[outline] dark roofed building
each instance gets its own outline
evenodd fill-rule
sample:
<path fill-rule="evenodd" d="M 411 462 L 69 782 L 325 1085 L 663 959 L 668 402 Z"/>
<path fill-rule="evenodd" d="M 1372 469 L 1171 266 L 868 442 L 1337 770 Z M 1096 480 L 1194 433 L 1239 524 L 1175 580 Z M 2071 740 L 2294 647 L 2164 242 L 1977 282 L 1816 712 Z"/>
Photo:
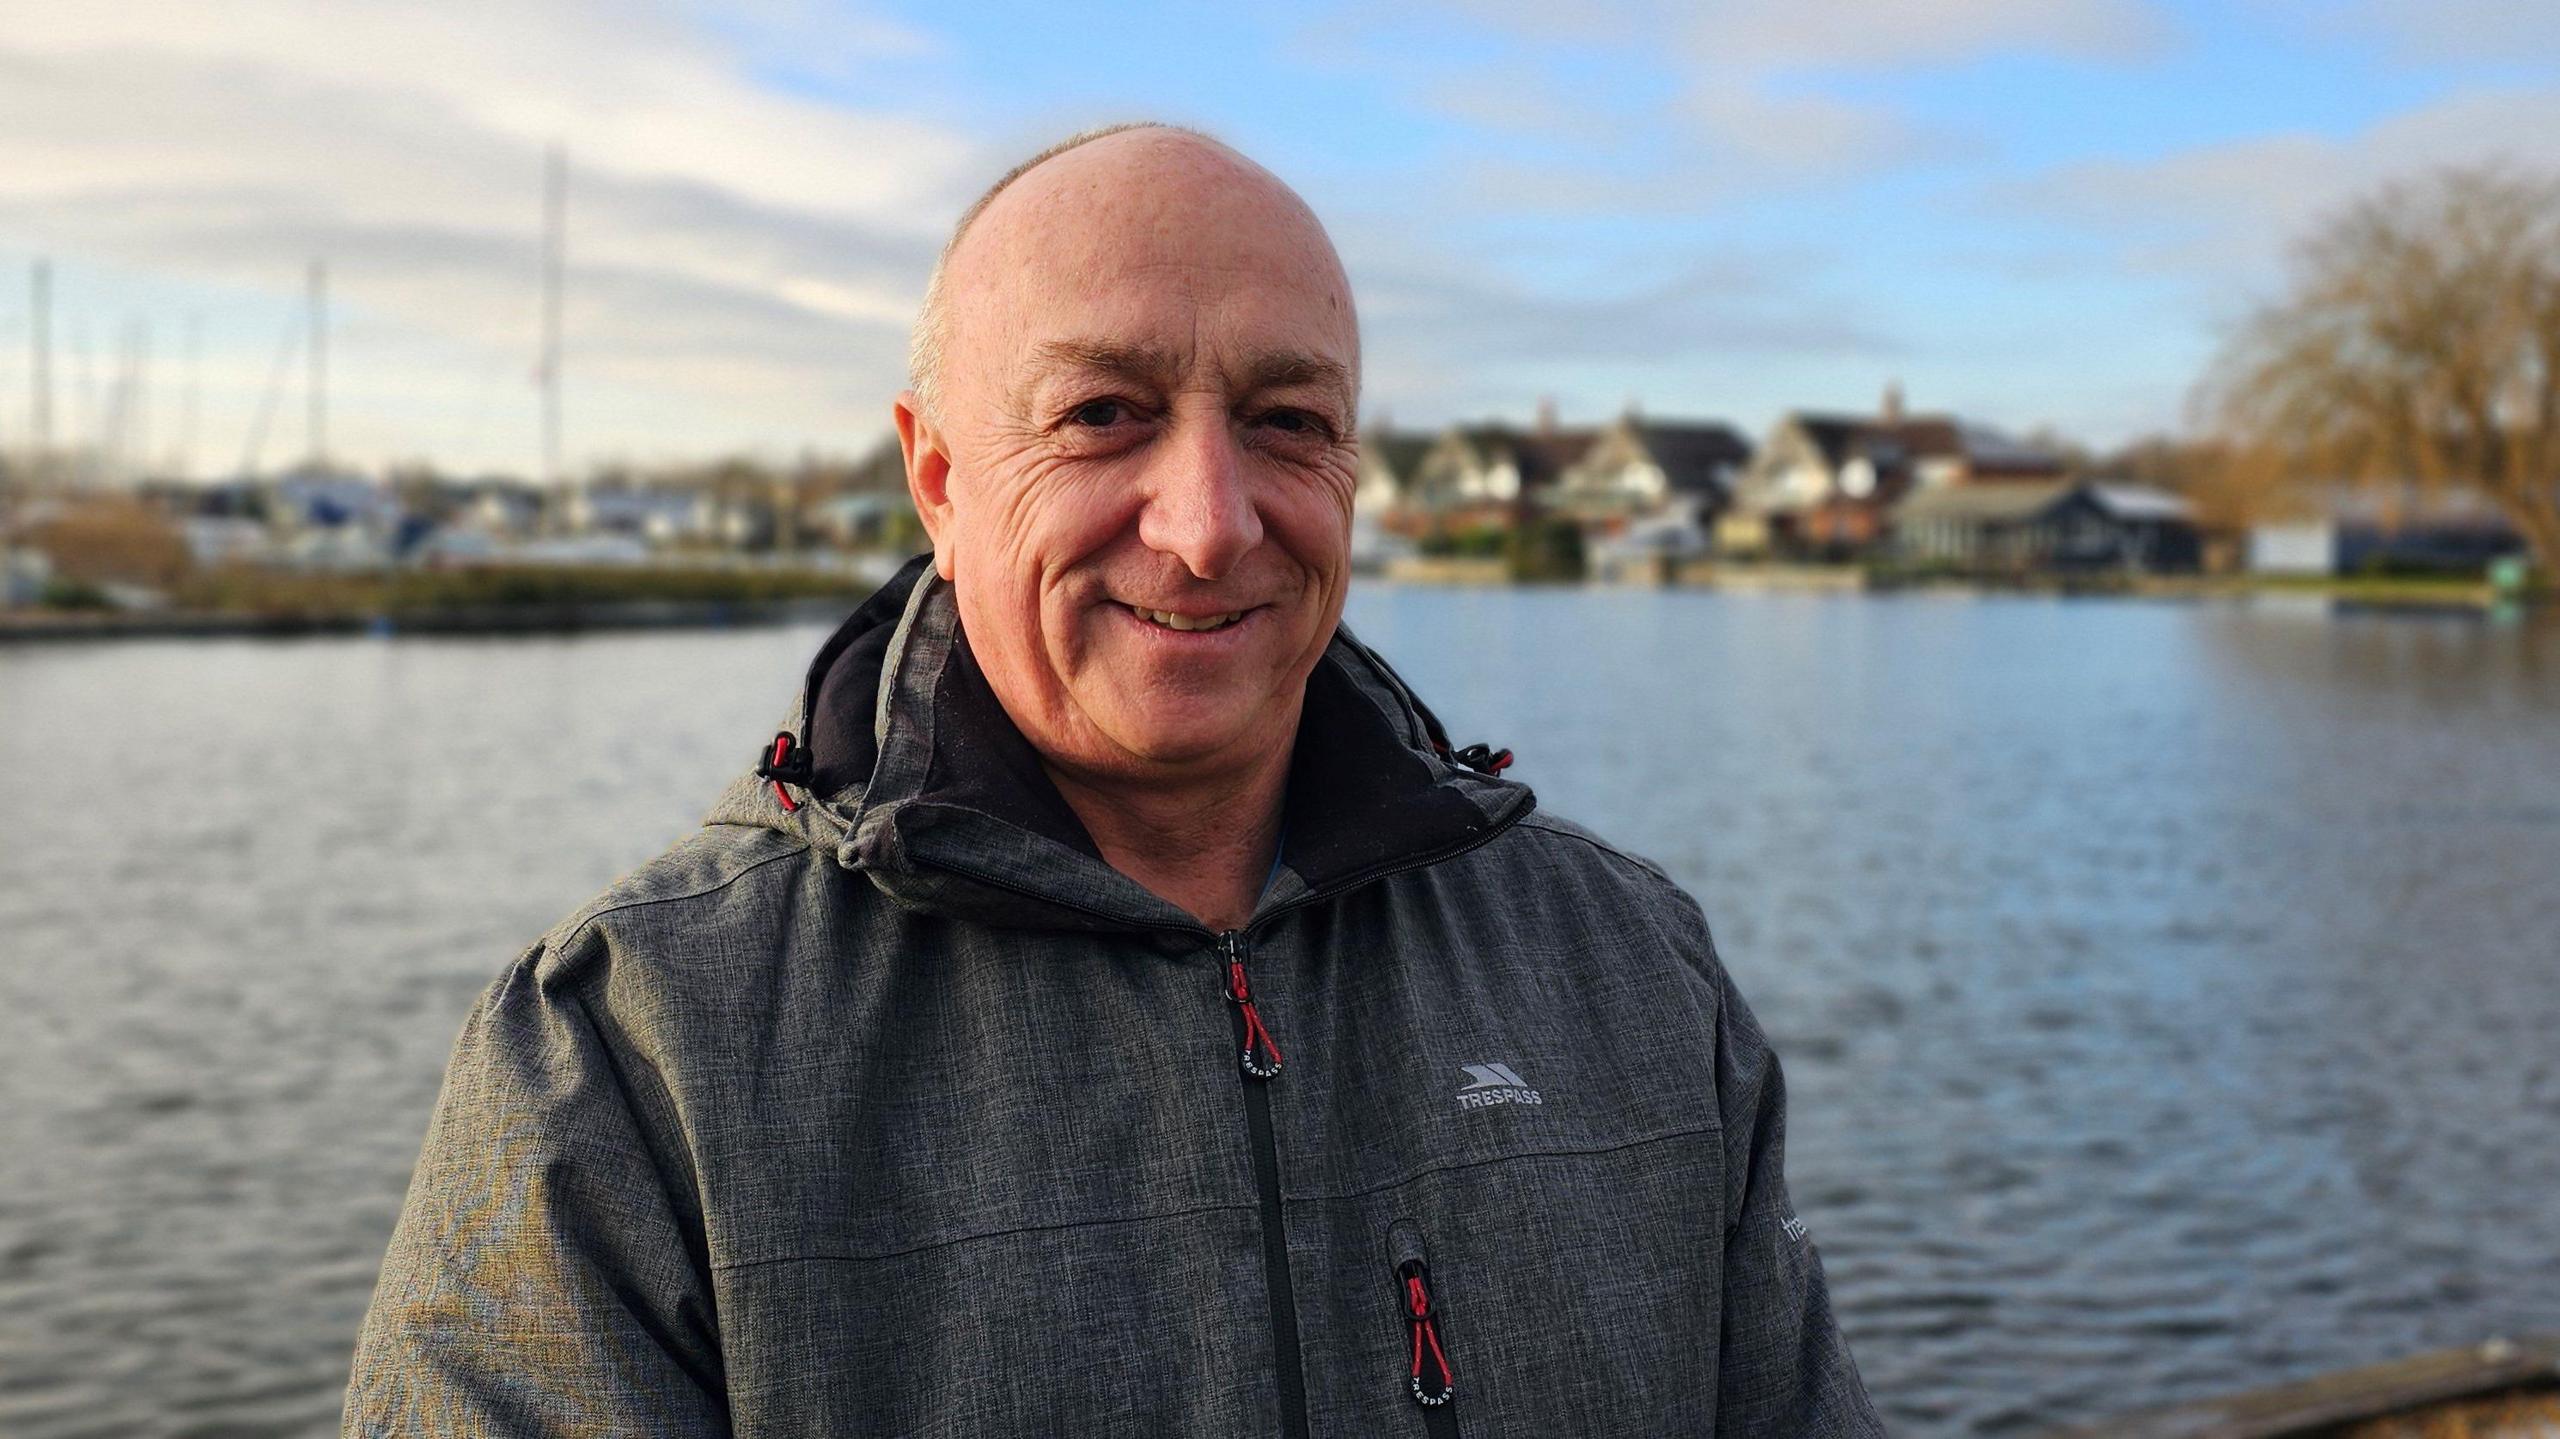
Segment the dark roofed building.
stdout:
<path fill-rule="evenodd" d="M 2200 536 L 2187 503 L 2171 493 L 2135 484 L 2052 480 L 1938 486 L 1913 492 L 1891 512 L 1894 553 L 1906 560 L 1990 573 L 2118 571 L 2181 572 L 2197 569 L 2201 555 Z"/>
<path fill-rule="evenodd" d="M 1546 500 L 1555 489 L 1562 474 L 1583 456 L 1595 441 L 1594 431 L 1553 429 L 1550 422 L 1529 432 L 1498 423 L 1453 427 L 1441 435 L 1417 466 L 1406 496 L 1410 504 L 1437 511 L 1447 511 L 1510 506 L 1524 500 Z"/>
<path fill-rule="evenodd" d="M 1594 437 L 1584 454 L 1560 476 L 1557 505 L 1585 518 L 1612 520 L 1676 509 L 1694 523 L 1706 523 L 1725 507 L 1752 453 L 1747 440 L 1724 423 L 1646 420 L 1632 411 Z"/>
<path fill-rule="evenodd" d="M 1383 425 L 1364 431 L 1360 437 L 1360 469 L 1354 509 L 1377 515 L 1399 508 L 1409 500 L 1424 457 L 1431 452 L 1436 438 L 1425 433 L 1397 430 Z"/>
<path fill-rule="evenodd" d="M 1855 553 L 1882 538 L 1886 512 L 1914 491 L 1989 482 L 2048 482 L 2061 479 L 2068 469 L 2062 458 L 1990 427 L 1948 415 L 1905 415 L 1898 387 L 1888 387 L 1878 416 L 1799 411 L 1783 415 L 1746 470 L 1732 507 L 1718 527 L 1719 545 L 1727 550 L 1833 554 Z"/>
<path fill-rule="evenodd" d="M 2472 490 L 2431 488 L 2407 483 L 2377 487 L 2338 485 L 2297 487 L 2275 514 L 2250 527 L 2247 564 L 2253 572 L 2281 574 L 2348 574 L 2362 571 L 2479 574 L 2495 559 L 2526 552 L 2526 540 L 2494 502 Z"/>

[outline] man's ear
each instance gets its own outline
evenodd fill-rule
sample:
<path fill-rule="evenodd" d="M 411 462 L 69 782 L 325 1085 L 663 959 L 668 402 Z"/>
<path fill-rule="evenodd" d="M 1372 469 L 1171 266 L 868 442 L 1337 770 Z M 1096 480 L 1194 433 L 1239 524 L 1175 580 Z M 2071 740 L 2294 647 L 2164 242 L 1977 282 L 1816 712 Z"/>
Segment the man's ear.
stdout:
<path fill-rule="evenodd" d="M 915 392 L 902 390 L 893 403 L 894 418 L 899 437 L 911 501 L 933 545 L 936 570 L 946 582 L 954 578 L 954 562 L 948 538 L 952 521 L 949 488 L 951 463 L 944 435 L 925 413 Z"/>

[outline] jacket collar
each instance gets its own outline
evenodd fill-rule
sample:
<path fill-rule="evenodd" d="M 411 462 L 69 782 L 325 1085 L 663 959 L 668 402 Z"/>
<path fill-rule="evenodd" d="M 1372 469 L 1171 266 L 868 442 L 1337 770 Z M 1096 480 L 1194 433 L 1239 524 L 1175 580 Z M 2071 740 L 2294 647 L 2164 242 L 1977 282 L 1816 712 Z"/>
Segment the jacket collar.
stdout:
<path fill-rule="evenodd" d="M 1153 931 L 1192 944 L 1203 930 L 1193 918 L 1110 867 L 993 694 L 967 643 L 949 587 L 920 556 L 861 605 L 816 654 L 789 729 L 796 755 L 782 784 L 751 777 L 733 785 L 708 822 L 749 822 L 798 832 L 908 908 L 1018 927 Z M 1308 680 L 1286 796 L 1287 840 L 1280 870 L 1259 901 L 1254 919 L 1461 852 L 1494 837 L 1535 805 L 1527 787 L 1479 773 L 1452 760 L 1438 723 L 1378 656 L 1340 627 Z"/>

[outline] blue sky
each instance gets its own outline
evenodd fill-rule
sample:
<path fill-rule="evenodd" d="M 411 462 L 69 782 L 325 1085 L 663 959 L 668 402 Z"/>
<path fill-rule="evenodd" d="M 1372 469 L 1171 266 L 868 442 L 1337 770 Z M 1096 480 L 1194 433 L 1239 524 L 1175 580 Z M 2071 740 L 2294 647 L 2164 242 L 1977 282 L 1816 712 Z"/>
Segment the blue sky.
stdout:
<path fill-rule="evenodd" d="M 1718 416 L 1757 433 L 1787 407 L 1866 407 L 1895 379 L 1916 406 L 2105 443 L 2176 427 L 2221 330 L 2279 283 L 2285 245 L 2323 214 L 2387 181 L 2462 162 L 2560 168 L 2560 29 L 2541 0 L 2242 0 L 2216 5 L 2120 0 L 1754 0 L 1571 7 L 1498 0 L 1397 8 L 852 4 L 831 0 L 239 1 L 214 12 L 176 0 L 101 7 L 43 1 L 0 35 L 0 325 L 0 447 L 28 431 L 26 265 L 46 254 L 58 270 L 55 433 L 109 436 L 158 463 L 214 474 L 244 459 L 311 254 L 333 266 L 332 448 L 347 459 L 529 469 L 537 452 L 533 360 L 540 150 L 557 138 L 572 155 L 569 448 L 579 462 L 860 447 L 882 432 L 911 313 L 938 238 L 974 191 L 1024 151 L 1086 124 L 1151 115 L 1210 128 L 1299 186 L 1332 229 L 1353 273 L 1370 353 L 1365 405 L 1405 426 L 1530 411 L 1551 395 L 1568 421 L 1601 421 L 1633 401 L 1652 414 Z M 286 462 L 308 443 L 288 384 L 258 461 Z"/>

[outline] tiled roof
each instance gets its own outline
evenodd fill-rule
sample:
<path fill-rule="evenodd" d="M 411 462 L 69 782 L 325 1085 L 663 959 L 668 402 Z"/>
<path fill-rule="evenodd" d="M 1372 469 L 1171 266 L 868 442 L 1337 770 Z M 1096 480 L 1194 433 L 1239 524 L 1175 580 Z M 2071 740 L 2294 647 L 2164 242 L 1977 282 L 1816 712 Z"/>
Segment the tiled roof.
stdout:
<path fill-rule="evenodd" d="M 1905 498 L 1894 512 L 1899 523 L 1951 520 L 1990 523 L 2028 521 L 2065 497 L 2075 488 L 2074 482 L 2055 480 L 1981 485 L 1951 484 L 1918 491 Z"/>
<path fill-rule="evenodd" d="M 1637 422 L 1632 427 L 1637 441 L 1675 490 L 1694 491 L 1717 486 L 1723 472 L 1748 462 L 1752 447 L 1731 427 L 1718 423 Z"/>
<path fill-rule="evenodd" d="M 1360 438 L 1363 453 L 1401 482 L 1410 479 L 1423 458 L 1435 444 L 1436 436 L 1408 431 L 1376 430 L 1363 433 Z"/>

